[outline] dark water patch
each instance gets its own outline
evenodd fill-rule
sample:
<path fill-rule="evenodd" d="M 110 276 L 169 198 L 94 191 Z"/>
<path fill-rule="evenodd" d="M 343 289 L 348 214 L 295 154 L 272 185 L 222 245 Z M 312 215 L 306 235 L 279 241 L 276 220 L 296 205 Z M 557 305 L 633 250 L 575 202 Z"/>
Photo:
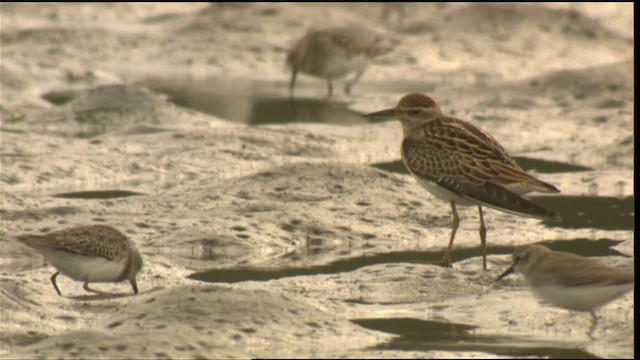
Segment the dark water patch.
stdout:
<path fill-rule="evenodd" d="M 89 140 L 90 143 L 94 143 L 97 142 L 98 144 L 101 143 L 100 140 L 92 139 L 98 136 L 108 133 L 107 132 L 107 126 L 102 126 L 100 127 L 93 127 L 88 130 L 84 130 L 74 133 L 73 136 L 74 137 L 78 139 L 84 139 Z"/>
<path fill-rule="evenodd" d="M 313 99 L 296 99 L 296 100 L 277 98 L 256 98 L 254 101 L 249 123 L 252 125 L 286 123 L 329 123 L 339 125 L 344 125 L 361 124 L 366 123 L 366 119 L 360 114 L 354 111 L 348 109 L 342 105 L 323 100 Z"/>
<path fill-rule="evenodd" d="M 122 132 L 123 135 L 147 135 L 161 133 L 166 132 L 171 130 L 155 126 L 143 125 L 139 125 L 128 129 Z"/>
<path fill-rule="evenodd" d="M 403 160 L 395 160 L 395 161 L 376 163 L 371 164 L 369 165 L 373 167 L 387 172 L 393 173 L 406 174 L 408 175 L 409 173 L 406 168 L 402 161 Z"/>
<path fill-rule="evenodd" d="M 381 350 L 424 351 L 485 352 L 501 356 L 527 357 L 531 356 L 547 358 L 590 359 L 596 358 L 596 356 L 579 348 L 575 348 L 575 344 L 550 341 L 546 339 L 540 342 L 525 336 L 521 337 L 498 335 L 474 335 L 471 331 L 477 327 L 464 324 L 432 321 L 410 318 L 378 318 L 374 319 L 356 319 L 350 321 L 366 329 L 398 335 L 398 336 L 373 348 Z"/>
<path fill-rule="evenodd" d="M 612 99 L 608 99 L 599 103 L 596 107 L 602 109 L 612 109 L 623 108 L 625 107 L 627 103 L 625 100 Z"/>
<path fill-rule="evenodd" d="M 557 227 L 571 229 L 576 229 L 589 228 L 607 230 L 634 230 L 634 213 L 635 209 L 634 204 L 634 196 L 628 196 L 623 198 L 613 197 L 573 196 L 540 196 L 531 199 L 535 202 L 540 205 L 558 212 L 563 220 L 559 222 L 543 222 L 550 227 Z"/>
<path fill-rule="evenodd" d="M 360 113 L 350 110 L 344 105 L 323 97 L 313 98 L 296 97 L 289 98 L 288 84 L 281 82 L 275 82 L 239 79 L 206 78 L 201 80 L 185 79 L 151 79 L 143 83 L 144 86 L 154 91 L 168 96 L 168 100 L 179 106 L 191 109 L 228 120 L 252 125 L 269 124 L 302 123 L 326 123 L 344 125 L 364 124 L 368 122 Z"/>
<path fill-rule="evenodd" d="M 209 282 L 235 283 L 245 281 L 265 281 L 289 277 L 309 275 L 326 274 L 332 274 L 352 271 L 362 267 L 381 263 L 416 262 L 422 262 L 426 260 L 437 260 L 442 255 L 437 252 L 404 251 L 394 252 L 340 260 L 327 264 L 303 268 L 299 267 L 295 268 L 273 269 L 247 268 L 223 269 L 214 269 L 192 274 L 187 278 Z"/>
<path fill-rule="evenodd" d="M 576 238 L 578 239 L 566 240 L 553 240 L 538 242 L 554 251 L 559 251 L 568 252 L 582 256 L 588 257 L 609 256 L 615 256 L 630 257 L 612 248 L 623 242 L 604 238 L 593 240 L 585 238 Z"/>
<path fill-rule="evenodd" d="M 521 166 L 526 171 L 535 171 L 538 173 L 560 173 L 573 172 L 590 171 L 594 169 L 588 167 L 561 162 L 538 159 L 522 157 L 513 157 L 517 164 Z M 409 174 L 406 168 L 402 162 L 402 160 L 396 160 L 394 161 L 370 164 L 371 166 L 388 172 L 405 174 Z"/>
<path fill-rule="evenodd" d="M 65 89 L 63 90 L 53 90 L 43 94 L 41 97 L 53 105 L 60 106 L 64 105 L 68 103 L 76 98 L 80 95 L 78 91 Z"/>
<path fill-rule="evenodd" d="M 144 193 L 134 192 L 123 190 L 108 190 L 104 191 L 89 191 L 73 192 L 54 194 L 53 197 L 73 199 L 109 199 L 141 195 L 145 195 Z"/>
<path fill-rule="evenodd" d="M 394 121 L 393 119 L 366 119 L 361 114 L 347 108 L 342 97 L 325 98 L 323 82 L 304 84 L 298 84 L 294 97 L 290 97 L 288 82 L 266 81 L 210 77 L 201 79 L 172 79 L 154 78 L 140 83 L 145 87 L 167 96 L 169 101 L 179 106 L 232 121 L 252 125 L 298 123 L 323 123 L 341 125 L 355 125 L 373 122 Z M 357 84 L 356 92 L 369 93 L 395 91 L 399 93 L 420 92 L 429 92 L 435 89 L 436 82 L 430 83 L 419 81 L 386 81 L 382 87 L 379 83 L 362 82 Z"/>
<path fill-rule="evenodd" d="M 443 256 L 446 239 L 442 239 L 443 243 L 442 249 L 430 251 L 400 251 L 363 256 L 339 260 L 328 264 L 306 267 L 294 267 L 274 269 L 256 268 L 239 268 L 213 269 L 191 274 L 188 278 L 207 282 L 226 283 L 235 283 L 245 281 L 266 281 L 289 277 L 325 274 L 332 274 L 353 271 L 366 266 L 390 263 L 411 263 L 422 264 L 439 261 Z M 543 244 L 556 251 L 566 251 L 586 256 L 623 255 L 609 248 L 619 243 L 608 239 L 593 240 L 581 239 L 543 242 Z M 454 262 L 481 256 L 481 248 L 477 247 L 455 249 L 452 253 L 452 261 Z M 489 255 L 499 255 L 513 254 L 514 246 L 492 246 L 489 238 L 488 251 Z"/>
<path fill-rule="evenodd" d="M 93 139 L 95 140 L 90 140 L 91 139 L 106 133 L 107 131 L 107 127 L 103 127 L 99 129 L 92 129 L 88 131 L 81 131 L 73 134 L 73 138 L 74 137 L 78 139 L 86 139 L 91 141 L 88 142 L 93 142 L 97 140 Z"/>
<path fill-rule="evenodd" d="M 575 172 L 590 171 L 594 168 L 561 162 L 539 159 L 515 156 L 513 158 L 516 162 L 519 165 L 526 171 L 535 171 L 539 173 L 560 173 Z"/>

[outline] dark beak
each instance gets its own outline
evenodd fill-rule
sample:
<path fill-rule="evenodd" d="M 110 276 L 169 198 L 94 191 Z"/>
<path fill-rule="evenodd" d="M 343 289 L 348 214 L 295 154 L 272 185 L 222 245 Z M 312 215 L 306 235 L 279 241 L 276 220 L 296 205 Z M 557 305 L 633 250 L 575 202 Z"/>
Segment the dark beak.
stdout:
<path fill-rule="evenodd" d="M 369 118 L 382 117 L 393 118 L 397 116 L 398 112 L 396 108 L 390 108 L 392 109 L 388 109 L 364 115 L 362 116 Z"/>
<path fill-rule="evenodd" d="M 498 281 L 510 274 L 514 272 L 514 268 L 515 264 L 513 264 L 500 275 L 495 281 Z"/>

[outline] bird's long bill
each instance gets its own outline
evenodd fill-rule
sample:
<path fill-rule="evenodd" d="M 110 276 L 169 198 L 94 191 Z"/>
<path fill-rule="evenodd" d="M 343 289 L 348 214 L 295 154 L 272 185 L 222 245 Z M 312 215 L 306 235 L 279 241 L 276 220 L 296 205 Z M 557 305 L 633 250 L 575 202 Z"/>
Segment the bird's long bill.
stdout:
<path fill-rule="evenodd" d="M 396 117 L 397 113 L 397 109 L 395 108 L 390 108 L 392 109 L 388 109 L 379 111 L 364 115 L 363 116 L 368 118 L 381 117 L 387 117 L 391 118 Z"/>
<path fill-rule="evenodd" d="M 513 264 L 500 275 L 495 281 L 498 281 L 510 274 L 514 272 L 514 268 L 515 264 Z"/>

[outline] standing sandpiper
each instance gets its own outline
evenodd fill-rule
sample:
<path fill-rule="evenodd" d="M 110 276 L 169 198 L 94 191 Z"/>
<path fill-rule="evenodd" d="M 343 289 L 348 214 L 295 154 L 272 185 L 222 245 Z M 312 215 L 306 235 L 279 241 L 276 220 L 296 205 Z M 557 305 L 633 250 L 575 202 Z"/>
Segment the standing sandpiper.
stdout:
<path fill-rule="evenodd" d="M 62 296 L 56 282 L 56 277 L 61 273 L 75 280 L 84 282 L 83 288 L 88 291 L 97 292 L 87 286 L 91 282 L 118 282 L 128 279 L 132 286 L 134 293 L 138 293 L 136 276 L 142 267 L 143 263 L 141 255 L 133 243 L 122 233 L 113 227 L 104 225 L 91 225 L 70 228 L 41 235 L 21 235 L 16 238 L 22 242 L 32 247 L 42 254 L 50 264 L 59 270 L 51 276 L 51 281 L 58 294 Z"/>
<path fill-rule="evenodd" d="M 363 74 L 373 58 L 390 52 L 392 48 L 382 36 L 367 28 L 359 25 L 346 25 L 348 26 L 334 27 L 308 31 L 306 35 L 297 41 L 287 53 L 286 63 L 292 70 L 290 85 L 290 94 L 293 95 L 297 75 L 298 71 L 327 80 L 328 92 L 327 98 L 331 96 L 333 91 L 332 80 L 342 78 L 353 72 L 357 72 L 353 79 L 346 81 L 344 90 L 346 94 L 350 94 L 351 87 Z"/>
<path fill-rule="evenodd" d="M 496 279 L 497 281 L 514 272 L 522 274 L 537 295 L 542 299 L 556 306 L 569 310 L 590 312 L 592 319 L 592 324 L 588 333 L 590 338 L 597 324 L 596 309 L 633 289 L 634 285 L 634 275 L 610 267 L 596 260 L 569 253 L 552 251 L 544 246 L 537 244 L 520 245 L 513 253 L 513 264 Z"/>
<path fill-rule="evenodd" d="M 487 206 L 517 215 L 557 221 L 561 219 L 556 212 L 543 208 L 519 195 L 532 191 L 555 193 L 560 191 L 555 186 L 539 180 L 524 172 L 491 135 L 463 120 L 444 116 L 436 103 L 428 96 L 421 94 L 410 94 L 403 97 L 395 108 L 388 109 L 365 115 L 365 117 L 390 117 L 399 119 L 402 124 L 404 135 L 401 148 L 402 159 L 405 166 L 421 185 L 435 197 L 450 203 L 453 217 L 450 239 L 443 258 L 438 264 L 444 266 L 451 266 L 451 253 L 454 239 L 459 223 L 456 204 L 464 206 L 477 205 L 479 209 L 480 223 L 479 229 L 483 261 L 483 269 L 487 270 L 486 259 L 486 229 L 483 218 L 482 206 Z"/>

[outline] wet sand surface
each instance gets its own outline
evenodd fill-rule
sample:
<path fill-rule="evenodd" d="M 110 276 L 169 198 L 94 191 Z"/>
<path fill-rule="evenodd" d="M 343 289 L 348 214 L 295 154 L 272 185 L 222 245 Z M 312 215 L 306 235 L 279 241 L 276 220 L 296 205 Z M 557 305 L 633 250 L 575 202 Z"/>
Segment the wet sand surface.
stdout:
<path fill-rule="evenodd" d="M 2 197 L 0 243 L 2 327 L 0 354 L 3 358 L 90 358 L 405 357 L 422 358 L 453 357 L 634 357 L 634 298 L 632 292 L 598 310 L 599 324 L 592 340 L 587 335 L 591 316 L 541 304 L 519 276 L 493 281 L 510 263 L 514 246 L 539 241 L 552 249 L 599 257 L 611 266 L 632 271 L 634 254 L 633 7 L 629 4 L 405 4 L 403 17 L 384 20 L 383 11 L 399 14 L 396 9 L 373 4 L 13 4 L 1 3 L 0 155 Z M 396 120 L 369 122 L 359 115 L 392 107 L 404 93 L 425 92 L 439 104 L 444 113 L 470 121 L 492 134 L 527 171 L 563 190 L 558 196 L 533 196 L 534 201 L 561 213 L 560 224 L 515 216 L 490 209 L 484 211 L 488 230 L 488 271 L 482 271 L 476 207 L 459 208 L 461 221 L 454 248 L 452 269 L 427 264 L 440 258 L 450 234 L 451 214 L 449 205 L 430 196 L 399 164 L 402 129 Z M 14 236 L 94 223 L 109 224 L 126 233 L 137 245 L 146 261 L 138 279 L 140 294 L 131 297 L 128 283 L 91 284 L 113 296 L 86 293 L 80 283 L 60 275 L 57 282 L 65 297 L 58 297 L 48 278 L 55 272 L 39 254 L 17 242 Z M 288 97 L 289 75 L 284 63 L 287 48 L 309 27 L 360 23 L 385 34 L 397 44 L 393 52 L 376 59 L 347 96 L 338 81 L 332 99 L 325 99 L 326 82 L 300 74 L 294 102 Z"/>

